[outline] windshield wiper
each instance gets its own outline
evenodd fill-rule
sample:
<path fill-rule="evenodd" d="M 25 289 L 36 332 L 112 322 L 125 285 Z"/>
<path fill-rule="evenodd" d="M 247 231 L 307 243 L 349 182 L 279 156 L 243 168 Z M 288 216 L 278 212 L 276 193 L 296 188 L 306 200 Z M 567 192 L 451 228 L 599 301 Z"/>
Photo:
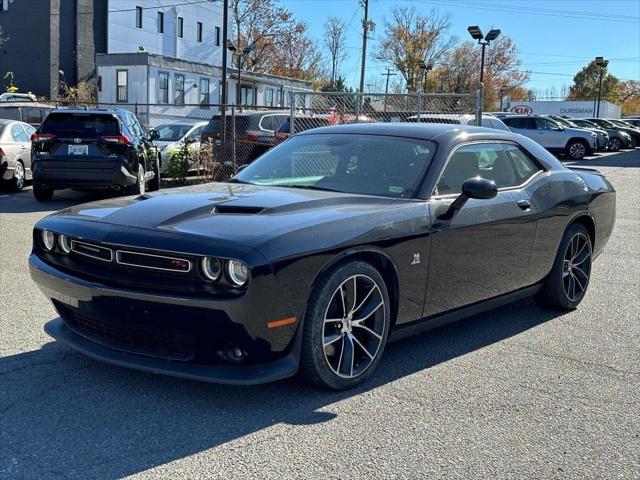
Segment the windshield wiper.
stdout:
<path fill-rule="evenodd" d="M 296 188 L 312 190 L 324 191 L 335 192 L 341 192 L 338 190 L 332 189 L 324 187 L 320 187 L 315 185 L 297 184 L 285 184 L 281 185 L 272 185 L 275 186 L 291 188 Z"/>

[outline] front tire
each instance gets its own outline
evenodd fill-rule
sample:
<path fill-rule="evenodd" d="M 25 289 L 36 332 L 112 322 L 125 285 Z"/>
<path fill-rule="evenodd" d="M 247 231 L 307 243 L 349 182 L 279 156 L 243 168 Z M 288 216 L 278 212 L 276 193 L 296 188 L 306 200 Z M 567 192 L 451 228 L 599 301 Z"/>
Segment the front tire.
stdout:
<path fill-rule="evenodd" d="M 587 155 L 589 148 L 587 144 L 582 140 L 576 139 L 569 142 L 566 147 L 566 152 L 567 156 L 573 160 L 581 160 Z"/>
<path fill-rule="evenodd" d="M 590 279 L 592 258 L 592 243 L 587 229 L 582 224 L 574 224 L 566 232 L 561 242 L 551 271 L 546 278 L 542 288 L 538 293 L 537 298 L 541 304 L 554 309 L 567 310 L 575 310 L 585 296 Z"/>
<path fill-rule="evenodd" d="M 621 140 L 618 138 L 612 138 L 609 142 L 609 150 L 614 152 L 618 152 L 621 149 L 622 145 Z"/>
<path fill-rule="evenodd" d="M 53 197 L 54 191 L 53 189 L 45 187 L 34 180 L 33 185 L 33 194 L 35 198 L 38 202 L 42 202 L 51 201 Z"/>
<path fill-rule="evenodd" d="M 324 275 L 311 294 L 305 314 L 300 371 L 301 376 L 306 380 L 320 387 L 341 390 L 353 387 L 366 379 L 375 369 L 382 355 L 388 336 L 391 319 L 391 307 L 385 282 L 379 272 L 370 264 L 360 261 L 354 261 L 342 265 Z"/>
<path fill-rule="evenodd" d="M 148 190 L 151 191 L 158 191 L 160 188 L 160 181 L 161 183 L 160 174 L 160 163 L 159 159 L 157 159 L 153 168 L 154 176 L 154 178 L 149 181 L 148 184 Z"/>
<path fill-rule="evenodd" d="M 142 195 L 146 192 L 146 187 L 144 178 L 145 174 L 144 168 L 141 163 L 138 166 L 137 183 L 127 188 L 127 195 Z"/>

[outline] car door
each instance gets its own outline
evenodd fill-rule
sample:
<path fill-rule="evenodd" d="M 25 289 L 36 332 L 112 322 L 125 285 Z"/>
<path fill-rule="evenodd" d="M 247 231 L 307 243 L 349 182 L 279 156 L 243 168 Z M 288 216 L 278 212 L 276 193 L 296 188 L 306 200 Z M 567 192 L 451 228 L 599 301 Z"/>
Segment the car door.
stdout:
<path fill-rule="evenodd" d="M 37 130 L 30 125 L 24 123 L 20 125 L 23 129 L 24 135 L 19 137 L 21 144 L 22 159 L 25 167 L 25 173 L 27 179 L 32 179 L 31 164 L 31 135 Z"/>
<path fill-rule="evenodd" d="M 429 276 L 423 316 L 429 316 L 491 298 L 525 286 L 527 271 L 536 231 L 537 211 L 524 187 L 532 177 L 542 171 L 541 167 L 515 144 L 495 142 L 480 142 L 463 145 L 453 151 L 443 169 L 429 202 L 432 217 L 431 248 L 429 267 Z M 486 200 L 469 199 L 460 211 L 450 219 L 443 219 L 442 215 L 455 198 L 459 196 L 463 181 L 478 176 L 495 181 L 499 190 L 495 198 Z M 514 164 L 513 149 L 518 152 L 521 162 L 527 164 L 518 169 Z"/>
<path fill-rule="evenodd" d="M 30 138 L 22 127 L 20 123 L 15 122 L 10 125 L 9 136 L 5 136 L 6 140 L 2 147 L 5 153 L 11 160 L 10 164 L 16 164 L 14 163 L 20 160 L 25 168 L 25 175 L 31 164 L 31 151 Z"/>
<path fill-rule="evenodd" d="M 539 138 L 538 143 L 549 149 L 561 149 L 565 148 L 567 139 L 563 128 L 553 120 L 543 117 L 536 117 L 535 121 Z"/>

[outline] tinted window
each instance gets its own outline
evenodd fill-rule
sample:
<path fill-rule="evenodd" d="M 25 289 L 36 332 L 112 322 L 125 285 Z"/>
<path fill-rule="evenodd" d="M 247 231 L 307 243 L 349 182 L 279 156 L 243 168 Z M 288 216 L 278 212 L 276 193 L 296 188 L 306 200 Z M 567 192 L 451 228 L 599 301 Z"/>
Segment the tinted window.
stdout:
<path fill-rule="evenodd" d="M 21 120 L 21 115 L 20 111 L 18 107 L 3 107 L 5 108 L 0 108 L 0 118 L 16 120 Z"/>
<path fill-rule="evenodd" d="M 271 116 L 264 116 L 261 121 L 260 123 L 260 127 L 264 130 L 268 130 L 273 131 L 274 129 L 273 121 L 273 117 Z"/>
<path fill-rule="evenodd" d="M 422 180 L 424 173 L 432 158 L 436 146 L 432 141 L 373 135 L 341 134 L 328 135 L 320 134 L 295 137 L 266 153 L 236 176 L 240 181 L 258 185 L 301 186 L 352 193 L 357 193 L 401 198 L 414 196 Z"/>
<path fill-rule="evenodd" d="M 176 141 L 183 137 L 189 130 L 192 126 L 191 125 L 177 124 L 172 124 L 168 125 L 161 125 L 156 128 L 160 136 L 157 140 L 164 141 Z"/>
<path fill-rule="evenodd" d="M 50 114 L 40 128 L 40 133 L 48 133 L 63 137 L 67 136 L 71 136 L 83 138 L 91 138 L 104 135 L 116 135 L 120 133 L 119 125 L 117 120 L 113 115 L 85 113 L 69 113 L 55 112 Z"/>
<path fill-rule="evenodd" d="M 535 118 L 536 125 L 538 130 L 557 130 L 558 128 L 558 124 L 552 120 L 551 120 L 547 118 L 537 117 L 539 118 Z"/>
<path fill-rule="evenodd" d="M 435 194 L 440 195 L 461 193 L 463 183 L 470 178 L 479 177 L 494 181 L 499 188 L 515 187 L 523 183 L 539 169 L 517 146 L 502 144 L 475 144 L 461 147 L 450 158 L 436 185 Z"/>
<path fill-rule="evenodd" d="M 522 119 L 520 118 L 507 117 L 503 119 L 503 123 L 512 128 L 523 128 L 522 124 L 523 124 Z"/>
<path fill-rule="evenodd" d="M 20 124 L 14 124 L 11 128 L 11 134 L 15 142 L 29 142 L 30 140 L 26 133 L 23 129 Z"/>

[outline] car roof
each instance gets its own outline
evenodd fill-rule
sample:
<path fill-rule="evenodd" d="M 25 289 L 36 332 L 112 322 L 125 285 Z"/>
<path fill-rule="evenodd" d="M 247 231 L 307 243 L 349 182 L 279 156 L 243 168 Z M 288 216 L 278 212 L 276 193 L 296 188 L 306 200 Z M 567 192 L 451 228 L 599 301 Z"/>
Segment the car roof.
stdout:
<path fill-rule="evenodd" d="M 309 135 L 333 133 L 348 134 L 381 135 L 403 137 L 430 140 L 440 140 L 449 141 L 465 134 L 473 134 L 476 139 L 513 139 L 515 134 L 505 131 L 482 127 L 471 126 L 459 124 L 415 123 L 367 123 L 365 124 L 345 124 L 318 128 L 301 132 L 296 135 Z"/>
<path fill-rule="evenodd" d="M 51 113 L 72 113 L 95 114 L 110 114 L 127 113 L 133 113 L 128 110 L 124 109 L 109 109 L 97 108 L 89 109 L 74 107 L 56 107 Z"/>

